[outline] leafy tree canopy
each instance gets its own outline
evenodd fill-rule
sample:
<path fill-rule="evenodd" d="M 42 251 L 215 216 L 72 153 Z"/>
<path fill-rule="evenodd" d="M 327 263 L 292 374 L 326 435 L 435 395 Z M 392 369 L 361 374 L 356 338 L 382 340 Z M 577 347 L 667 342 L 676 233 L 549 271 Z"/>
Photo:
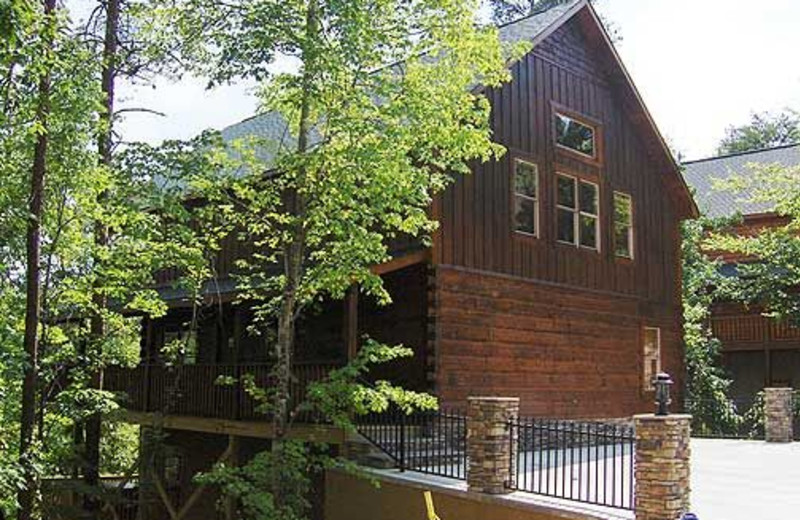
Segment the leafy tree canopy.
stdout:
<path fill-rule="evenodd" d="M 738 153 L 768 148 L 800 142 L 800 114 L 793 110 L 788 109 L 776 114 L 768 112 L 756 113 L 752 114 L 750 122 L 741 126 L 731 126 L 727 128 L 725 135 L 717 149 L 717 154 L 722 155 Z"/>

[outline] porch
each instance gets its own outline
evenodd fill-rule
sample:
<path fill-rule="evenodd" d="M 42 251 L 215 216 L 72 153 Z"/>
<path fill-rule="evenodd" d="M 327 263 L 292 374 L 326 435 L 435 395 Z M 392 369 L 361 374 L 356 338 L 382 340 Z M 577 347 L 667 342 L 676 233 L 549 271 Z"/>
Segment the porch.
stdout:
<path fill-rule="evenodd" d="M 160 364 L 142 364 L 133 368 L 109 367 L 104 374 L 104 389 L 120 393 L 122 407 L 129 412 L 150 413 L 166 416 L 181 416 L 238 421 L 269 421 L 271 416 L 258 408 L 260 403 L 247 392 L 242 378 L 251 377 L 259 388 L 270 387 L 272 365 L 265 363 L 245 364 L 206 364 L 171 366 Z M 343 363 L 320 363 L 306 362 L 295 364 L 292 373 L 291 409 L 295 409 L 301 402 L 310 383 L 325 379 L 331 370 L 340 367 Z M 299 418 L 307 422 L 314 422 L 317 418 L 307 415 Z"/>
<path fill-rule="evenodd" d="M 255 315 L 253 304 L 221 301 L 198 308 L 174 307 L 162 318 L 142 322 L 140 364 L 132 368 L 108 367 L 104 376 L 104 389 L 120 393 L 122 407 L 129 412 L 222 421 L 267 422 L 270 418 L 246 389 L 242 378 L 250 376 L 258 388 L 274 387 L 271 374 L 274 361 L 271 356 L 274 349 L 270 338 L 253 330 Z M 401 344 L 413 350 L 413 357 L 374 367 L 370 372 L 370 380 L 390 380 L 412 390 L 429 391 L 431 381 L 428 364 L 428 281 L 426 264 L 416 263 L 384 274 L 384 285 L 394 297 L 390 306 L 380 306 L 370 298 L 360 298 L 358 290 L 351 290 L 343 301 L 327 300 L 307 307 L 297 321 L 290 410 L 295 409 L 305 397 L 309 383 L 325 379 L 332 369 L 343 366 L 356 355 L 360 343 L 365 336 L 392 345 Z M 182 353 L 177 363 L 164 356 L 164 348 L 173 345 L 180 342 Z M 297 417 L 295 422 L 318 422 L 316 418 L 307 414 Z"/>

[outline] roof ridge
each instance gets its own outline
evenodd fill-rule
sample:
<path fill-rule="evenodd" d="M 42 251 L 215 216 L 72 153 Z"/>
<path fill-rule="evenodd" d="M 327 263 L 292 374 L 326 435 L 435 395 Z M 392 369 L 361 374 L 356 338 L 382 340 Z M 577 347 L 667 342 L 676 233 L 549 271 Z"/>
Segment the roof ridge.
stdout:
<path fill-rule="evenodd" d="M 731 158 L 777 150 L 779 150 L 796 147 L 800 147 L 800 142 L 793 143 L 776 146 L 738 152 L 692 160 L 683 162 L 682 165 L 686 165 L 698 163 Z"/>
<path fill-rule="evenodd" d="M 546 0 L 542 3 L 546 4 L 545 5 L 513 20 L 498 24 L 494 24 L 496 28 L 500 29 L 523 21 L 542 14 L 550 10 L 560 6 L 572 3 L 577 3 L 583 0 L 556 0 L 549 2 Z"/>

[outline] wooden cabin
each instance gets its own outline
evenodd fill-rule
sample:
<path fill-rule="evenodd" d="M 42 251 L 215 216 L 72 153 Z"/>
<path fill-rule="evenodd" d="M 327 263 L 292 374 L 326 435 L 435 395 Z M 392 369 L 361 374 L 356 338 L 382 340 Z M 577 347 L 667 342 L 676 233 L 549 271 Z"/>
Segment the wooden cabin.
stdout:
<path fill-rule="evenodd" d="M 414 389 L 434 392 L 446 406 L 463 407 L 468 395 L 519 396 L 523 414 L 567 418 L 621 418 L 653 409 L 652 377 L 661 370 L 672 374 L 680 390 L 683 376 L 680 245 L 679 222 L 695 216 L 697 210 L 675 162 L 588 0 L 573 0 L 499 28 L 502 40 L 529 40 L 533 50 L 510 66 L 514 79 L 502 87 L 485 91 L 491 103 L 494 138 L 509 150 L 500 161 L 474 166 L 474 174 L 460 178 L 433 202 L 432 213 L 442 224 L 429 248 L 414 242 L 395 248 L 393 261 L 376 267 L 393 298 L 393 305 L 382 307 L 352 291 L 344 302 L 330 302 L 303 317 L 298 332 L 298 385 L 323 376 L 330 367 L 345 362 L 364 332 L 387 343 L 402 343 L 414 350 L 414 358 L 385 368 L 381 374 Z M 196 359 L 182 370 L 178 392 L 166 392 L 171 373 L 157 362 L 159 349 L 171 339 L 182 336 L 189 311 L 177 290 L 163 288 L 172 308 L 167 318 L 144 323 L 141 367 L 108 373 L 109 386 L 130 392 L 129 409 L 134 412 L 162 412 L 158 420 L 174 433 L 175 443 L 191 447 L 190 465 L 210 464 L 222 451 L 225 443 L 217 434 L 269 437 L 267 423 L 260 426 L 251 401 L 239 389 L 212 384 L 219 374 L 253 373 L 264 382 L 268 368 L 263 338 L 248 336 L 249 309 L 231 304 L 235 285 L 230 277 L 234 259 L 246 248 L 231 238 L 225 242 L 216 268 L 221 277 L 209 286 L 209 306 L 201 310 Z M 283 131 L 279 122 L 268 113 L 224 130 L 226 138 Z M 131 413 L 135 420 L 151 425 L 152 415 Z M 199 436 L 217 437 L 199 450 Z"/>
<path fill-rule="evenodd" d="M 717 302 L 712 310 L 712 328 L 722 347 L 722 362 L 732 379 L 731 396 L 736 400 L 747 404 L 757 393 L 767 386 L 783 386 L 800 387 L 800 330 L 762 315 L 762 309 L 756 306 L 748 308 L 732 302 Z M 757 234 L 762 229 L 785 225 L 787 220 L 775 214 L 770 204 L 765 202 L 749 202 L 746 194 L 714 189 L 714 181 L 752 173 L 752 165 L 768 165 L 777 164 L 789 167 L 800 167 L 800 144 L 791 145 L 694 161 L 685 164 L 685 179 L 696 191 L 697 201 L 704 213 L 711 217 L 730 217 L 741 214 L 741 220 L 735 232 L 745 235 Z M 722 252 L 714 254 L 723 260 L 722 269 L 733 276 L 736 264 L 746 259 L 733 254 Z"/>

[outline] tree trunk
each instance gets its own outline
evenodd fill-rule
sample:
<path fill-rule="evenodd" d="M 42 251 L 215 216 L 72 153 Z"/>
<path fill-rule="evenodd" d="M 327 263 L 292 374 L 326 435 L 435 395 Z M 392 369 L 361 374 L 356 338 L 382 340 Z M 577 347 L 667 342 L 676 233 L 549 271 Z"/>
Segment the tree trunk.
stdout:
<path fill-rule="evenodd" d="M 297 295 L 303 275 L 303 266 L 306 244 L 305 222 L 306 210 L 306 200 L 303 190 L 306 177 L 306 168 L 302 165 L 293 186 L 288 187 L 284 196 L 286 210 L 293 219 L 291 225 L 289 242 L 283 247 L 285 283 L 278 318 L 278 332 L 276 345 L 277 355 L 277 397 L 273 420 L 275 435 L 273 447 L 279 450 L 286 437 L 289 423 L 289 405 L 291 401 L 291 381 L 295 342 L 295 320 L 297 309 Z M 317 0 L 309 0 L 306 18 L 306 42 L 303 54 L 304 69 L 300 117 L 298 135 L 297 153 L 301 155 L 307 152 L 309 143 L 312 84 L 314 69 L 314 57 L 313 42 L 318 32 L 318 11 Z M 273 482 L 273 497 L 279 507 L 285 502 L 285 497 L 293 491 L 285 488 L 283 481 Z"/>
<path fill-rule="evenodd" d="M 104 106 L 100 116 L 101 127 L 98 136 L 98 150 L 101 167 L 112 168 L 113 111 L 114 113 L 117 42 L 120 11 L 119 0 L 106 0 L 106 14 L 101 85 L 104 98 Z M 96 490 L 99 483 L 100 451 L 102 417 L 97 412 L 86 421 L 84 469 L 84 480 L 90 490 Z M 95 311 L 90 324 L 90 344 L 99 360 L 102 355 L 101 348 L 106 330 L 103 313 L 107 307 L 107 298 L 98 286 L 93 296 Z M 98 220 L 95 224 L 95 245 L 99 250 L 107 246 L 109 237 L 109 230 L 104 222 Z M 91 491 L 84 498 L 83 507 L 94 519 L 100 511 L 100 503 Z M 98 366 L 97 371 L 92 375 L 91 388 L 102 389 L 103 383 L 102 366 Z M 100 203 L 105 198 L 105 194 L 100 194 Z M 95 267 L 99 260 L 95 259 Z M 102 282 L 95 283 L 102 286 Z"/>
<path fill-rule="evenodd" d="M 49 64 L 39 81 L 38 92 L 37 122 L 44 131 L 40 132 L 36 140 L 31 177 L 29 208 L 26 243 L 26 301 L 24 335 L 24 347 L 27 359 L 24 374 L 21 403 L 19 460 L 23 470 L 23 485 L 18 493 L 19 508 L 18 513 L 18 520 L 30 520 L 33 516 L 34 503 L 38 479 L 33 466 L 33 435 L 36 418 L 36 395 L 38 383 L 39 355 L 38 328 L 41 310 L 40 291 L 41 228 L 44 190 L 47 168 L 48 130 L 48 119 L 50 107 L 50 67 Z M 50 24 L 54 24 L 55 0 L 44 0 L 45 30 L 49 40 L 45 42 L 48 53 L 53 47 L 54 29 L 50 28 Z"/>

